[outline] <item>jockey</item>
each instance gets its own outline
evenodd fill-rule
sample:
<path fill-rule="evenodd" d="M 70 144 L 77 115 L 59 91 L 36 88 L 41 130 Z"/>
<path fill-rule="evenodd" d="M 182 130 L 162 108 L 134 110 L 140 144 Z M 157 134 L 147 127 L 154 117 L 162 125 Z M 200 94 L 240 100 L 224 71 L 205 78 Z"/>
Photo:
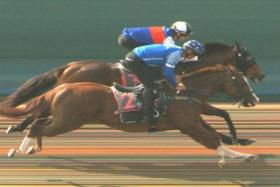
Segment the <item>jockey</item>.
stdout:
<path fill-rule="evenodd" d="M 149 132 L 152 132 L 156 130 L 155 120 L 152 114 L 153 91 L 155 86 L 154 83 L 155 80 L 159 80 L 161 77 L 155 75 L 152 67 L 156 67 L 160 68 L 163 73 L 164 77 L 175 87 L 179 90 L 184 90 L 185 88 L 184 84 L 178 83 L 177 85 L 174 70 L 177 64 L 180 60 L 182 56 L 185 60 L 186 59 L 192 58 L 197 55 L 202 55 L 204 52 L 204 46 L 199 42 L 194 40 L 190 40 L 192 41 L 185 42 L 182 47 L 175 45 L 171 44 L 158 44 L 148 45 L 136 48 L 132 51 L 127 54 L 123 64 L 126 68 L 130 69 L 139 79 L 143 84 L 145 89 L 144 90 L 143 98 L 144 102 L 144 108 L 143 115 L 144 113 L 144 118 L 149 124 Z"/>
<path fill-rule="evenodd" d="M 162 26 L 140 27 L 124 28 L 121 35 L 119 36 L 118 41 L 119 45 L 129 50 L 131 50 L 135 48 L 136 47 L 153 44 L 159 44 L 164 43 L 175 44 L 175 41 L 180 41 L 182 42 L 186 40 L 192 33 L 192 29 L 189 23 L 188 23 L 184 21 L 177 21 L 171 25 L 171 27 Z"/>

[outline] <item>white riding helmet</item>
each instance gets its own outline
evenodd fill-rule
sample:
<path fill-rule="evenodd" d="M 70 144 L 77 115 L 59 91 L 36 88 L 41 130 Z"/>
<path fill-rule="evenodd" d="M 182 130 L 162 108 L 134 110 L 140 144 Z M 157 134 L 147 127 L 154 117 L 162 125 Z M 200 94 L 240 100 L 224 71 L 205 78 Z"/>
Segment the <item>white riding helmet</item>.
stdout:
<path fill-rule="evenodd" d="M 188 23 L 184 21 L 176 21 L 175 24 L 174 22 L 170 28 L 176 32 L 182 33 L 185 34 L 192 34 L 192 29 L 189 23 Z"/>

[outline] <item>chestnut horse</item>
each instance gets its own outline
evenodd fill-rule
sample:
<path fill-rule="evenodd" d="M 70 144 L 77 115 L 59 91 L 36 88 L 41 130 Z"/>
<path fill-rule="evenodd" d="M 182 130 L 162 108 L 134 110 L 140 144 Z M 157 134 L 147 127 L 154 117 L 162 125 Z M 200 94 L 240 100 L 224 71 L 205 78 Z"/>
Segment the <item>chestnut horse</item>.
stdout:
<path fill-rule="evenodd" d="M 111 89 L 104 85 L 86 82 L 83 83 L 69 83 L 63 84 L 29 102 L 24 108 L 10 108 L 7 112 L 11 116 L 15 117 L 29 115 L 27 118 L 33 117 L 31 128 L 24 139 L 17 152 L 24 153 L 33 153 L 42 150 L 42 137 L 47 136 L 51 137 L 80 128 L 84 124 L 92 123 L 92 125 L 102 123 L 112 128 L 124 131 L 133 132 L 148 132 L 148 124 L 144 123 L 126 124 L 121 124 L 118 112 L 118 107 L 115 101 L 114 95 Z M 217 132 L 206 123 L 200 116 L 202 111 L 200 102 L 186 97 L 186 93 L 180 93 L 180 95 L 175 95 L 175 91 L 172 90 L 165 81 L 162 85 L 165 92 L 170 95 L 173 99 L 168 106 L 166 115 L 159 119 L 158 127 L 158 131 L 164 131 L 176 129 L 180 130 L 182 134 L 187 134 L 196 141 L 208 148 L 217 150 L 222 159 L 222 163 L 224 163 L 224 156 L 228 156 L 232 158 L 236 158 L 255 159 L 254 155 L 245 154 L 233 151 L 225 147 L 221 143 L 221 134 Z M 238 83 L 234 80 L 242 79 L 239 77 L 233 78 L 233 76 L 242 76 L 240 73 L 235 75 L 230 67 L 221 66 L 209 68 L 213 76 L 219 75 L 221 84 L 227 84 L 223 87 L 227 93 L 237 99 L 247 98 L 252 103 L 257 99 L 249 86 L 246 81 Z M 32 138 L 37 138 L 38 148 L 27 147 Z M 187 82 L 187 76 L 182 76 L 181 79 L 183 82 Z M 14 148 L 9 153 L 10 157 L 15 153 Z"/>
<path fill-rule="evenodd" d="M 112 82 L 121 83 L 121 75 L 122 71 L 113 64 L 95 61 L 89 61 L 78 61 L 67 64 L 35 77 L 23 84 L 20 88 L 5 99 L 0 104 L 0 115 L 1 113 L 1 107 L 7 106 L 14 107 L 19 105 L 45 92 L 53 87 L 64 83 L 83 82 L 94 82 L 112 86 Z M 187 73 L 192 72 L 203 67 L 210 66 L 216 64 L 231 64 L 241 70 L 246 77 L 254 81 L 257 78 L 260 82 L 265 76 L 259 65 L 255 61 L 248 51 L 237 42 L 233 47 L 223 43 L 205 43 L 205 53 L 202 57 L 202 63 L 184 63 L 180 62 L 177 66 L 176 70 L 177 74 Z"/>
<path fill-rule="evenodd" d="M 202 110 L 202 114 L 209 115 L 217 115 L 224 118 L 229 126 L 230 132 L 232 139 L 226 136 L 221 134 L 222 141 L 227 144 L 234 144 L 247 145 L 252 143 L 256 140 L 244 139 L 237 139 L 236 131 L 234 125 L 231 120 L 229 115 L 226 111 L 222 110 L 210 105 L 206 102 L 208 97 L 217 93 L 224 92 L 236 99 L 238 102 L 243 98 L 242 102 L 244 106 L 253 106 L 258 102 L 258 98 L 254 94 L 252 91 L 246 90 L 246 92 L 235 92 L 240 94 L 238 95 L 230 95 L 229 89 L 227 89 L 228 85 L 231 85 L 233 88 L 239 85 L 246 84 L 243 86 L 252 90 L 250 86 L 242 74 L 242 73 L 232 66 L 228 66 L 216 65 L 217 66 L 207 67 L 192 73 L 180 76 L 178 76 L 179 79 L 183 79 L 187 86 L 188 94 L 192 99 L 199 100 Z M 17 131 L 21 132 L 28 127 L 27 126 L 30 122 L 34 120 L 33 117 L 29 117 L 22 123 L 16 126 L 11 126 L 7 129 L 6 133 L 17 132 Z M 4 114 L 2 110 L 2 115 L 9 116 L 9 113 Z"/>

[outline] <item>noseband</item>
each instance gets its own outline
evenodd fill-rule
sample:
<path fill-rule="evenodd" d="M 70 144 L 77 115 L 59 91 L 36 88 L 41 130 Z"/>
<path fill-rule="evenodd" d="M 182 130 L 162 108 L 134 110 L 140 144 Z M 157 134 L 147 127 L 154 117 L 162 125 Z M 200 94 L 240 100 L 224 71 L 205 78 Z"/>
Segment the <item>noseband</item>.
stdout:
<path fill-rule="evenodd" d="M 231 74 L 231 79 L 232 77 L 233 83 L 237 86 L 235 87 L 242 88 L 242 86 L 239 81 L 240 81 L 240 75 L 238 75 L 238 73 L 242 75 L 242 77 L 248 86 L 250 91 L 249 92 L 249 93 L 254 94 L 253 90 L 250 85 L 246 78 L 246 76 L 245 78 L 242 72 L 237 72 L 237 73 L 229 67 L 226 66 L 225 69 L 227 71 Z M 242 97 L 242 93 L 241 91 L 239 97 Z"/>

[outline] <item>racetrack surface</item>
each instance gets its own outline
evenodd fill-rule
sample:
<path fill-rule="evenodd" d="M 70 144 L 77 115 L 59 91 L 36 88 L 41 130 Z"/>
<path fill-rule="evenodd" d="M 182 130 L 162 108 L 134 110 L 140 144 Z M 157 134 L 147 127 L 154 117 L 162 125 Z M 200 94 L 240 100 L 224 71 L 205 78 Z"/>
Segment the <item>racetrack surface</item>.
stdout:
<path fill-rule="evenodd" d="M 258 154 L 258 159 L 251 162 L 240 160 L 227 159 L 225 167 L 221 170 L 218 165 L 219 158 L 216 152 L 205 148 L 195 142 L 187 136 L 181 134 L 177 131 L 173 131 L 154 133 L 127 133 L 108 128 L 102 124 L 94 128 L 89 124 L 76 131 L 52 138 L 44 138 L 43 143 L 43 151 L 37 155 L 29 156 L 23 156 L 17 155 L 13 158 L 6 158 L 9 148 L 18 147 L 25 134 L 18 133 L 6 135 L 5 130 L 8 125 L 15 124 L 19 121 L 0 117 L 0 185 L 29 186 L 55 185 L 64 186 L 135 186 L 251 186 L 280 186 L 280 104 L 261 104 L 253 108 L 238 108 L 232 105 L 216 104 L 230 113 L 235 124 L 240 138 L 256 138 L 257 142 L 250 146 L 245 147 L 231 146 L 232 149 L 248 153 Z M 222 119 L 215 117 L 204 117 L 210 124 L 221 132 L 228 133 L 227 127 Z"/>

